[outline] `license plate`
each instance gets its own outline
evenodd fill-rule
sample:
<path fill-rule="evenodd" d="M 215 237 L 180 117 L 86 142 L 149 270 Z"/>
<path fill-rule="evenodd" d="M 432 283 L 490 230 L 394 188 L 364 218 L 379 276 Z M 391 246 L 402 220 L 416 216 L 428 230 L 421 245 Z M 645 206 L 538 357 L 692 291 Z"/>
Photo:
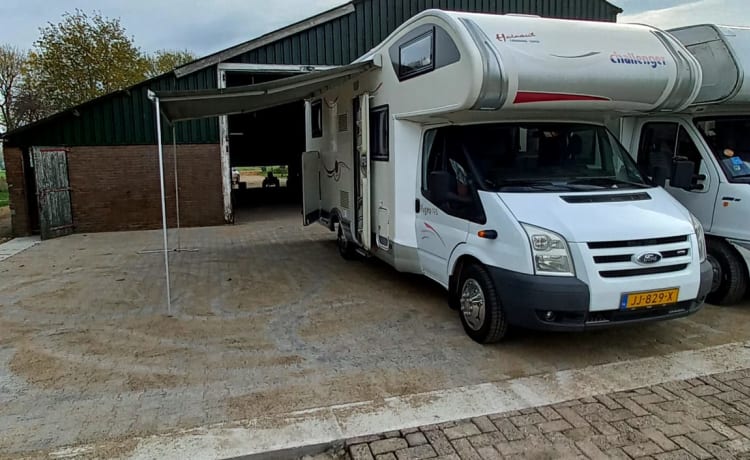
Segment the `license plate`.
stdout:
<path fill-rule="evenodd" d="M 670 289 L 658 290 L 652 291 L 623 294 L 621 301 L 621 307 L 625 309 L 633 309 L 657 306 L 663 306 L 677 303 L 678 300 L 679 288 L 672 288 Z"/>

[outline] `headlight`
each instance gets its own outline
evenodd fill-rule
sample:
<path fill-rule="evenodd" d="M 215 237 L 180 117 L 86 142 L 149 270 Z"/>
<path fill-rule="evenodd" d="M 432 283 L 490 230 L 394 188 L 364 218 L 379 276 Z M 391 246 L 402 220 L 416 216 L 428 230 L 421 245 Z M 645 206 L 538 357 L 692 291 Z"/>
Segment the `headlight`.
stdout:
<path fill-rule="evenodd" d="M 563 276 L 574 276 L 574 269 L 571 256 L 565 239 L 561 236 L 551 231 L 530 225 L 526 224 L 522 225 L 528 236 L 532 250 L 533 263 L 536 274 Z"/>
<path fill-rule="evenodd" d="M 704 262 L 706 259 L 706 247 L 705 236 L 703 228 L 701 223 L 696 217 L 691 214 L 690 216 L 698 243 L 699 258 L 700 262 Z"/>

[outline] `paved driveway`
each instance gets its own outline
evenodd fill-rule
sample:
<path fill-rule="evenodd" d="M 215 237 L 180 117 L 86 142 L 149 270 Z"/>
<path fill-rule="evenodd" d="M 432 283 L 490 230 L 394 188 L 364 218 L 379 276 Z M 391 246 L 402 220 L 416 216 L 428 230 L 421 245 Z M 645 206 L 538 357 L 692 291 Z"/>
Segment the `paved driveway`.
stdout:
<path fill-rule="evenodd" d="M 447 308 L 442 289 L 420 277 L 403 275 L 376 261 L 346 262 L 338 256 L 333 235 L 320 226 L 301 228 L 298 213 L 279 213 L 241 225 L 181 230 L 181 246 L 198 250 L 172 253 L 174 317 L 165 316 L 162 254 L 139 252 L 160 247 L 162 234 L 158 231 L 76 235 L 44 242 L 0 263 L 0 457 L 39 453 L 70 445 L 115 440 L 264 415 L 481 383 L 735 342 L 749 338 L 750 305 L 728 308 L 708 307 L 691 318 L 624 329 L 578 334 L 517 333 L 507 344 L 479 346 L 465 336 L 456 313 Z"/>

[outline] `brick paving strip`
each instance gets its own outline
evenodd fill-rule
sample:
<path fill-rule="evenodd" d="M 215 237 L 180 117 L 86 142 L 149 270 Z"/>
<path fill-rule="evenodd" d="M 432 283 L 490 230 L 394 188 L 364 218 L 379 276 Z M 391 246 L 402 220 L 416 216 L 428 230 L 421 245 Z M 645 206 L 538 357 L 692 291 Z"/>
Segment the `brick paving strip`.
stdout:
<path fill-rule="evenodd" d="M 750 368 L 701 377 L 675 381 L 630 391 L 623 391 L 544 406 L 350 439 L 337 449 L 319 455 L 314 458 L 349 458 L 353 460 L 412 460 L 432 458 L 458 460 L 488 460 L 504 458 L 527 458 L 550 459 L 566 458 L 599 459 L 750 459 Z"/>

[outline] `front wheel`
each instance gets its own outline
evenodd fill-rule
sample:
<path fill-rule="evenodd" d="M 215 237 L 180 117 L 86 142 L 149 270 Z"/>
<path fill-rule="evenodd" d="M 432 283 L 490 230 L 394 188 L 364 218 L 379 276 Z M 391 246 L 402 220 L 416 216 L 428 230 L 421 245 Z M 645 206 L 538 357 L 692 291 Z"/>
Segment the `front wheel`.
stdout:
<path fill-rule="evenodd" d="M 461 321 L 466 332 L 472 339 L 481 344 L 487 344 L 497 342 L 504 338 L 508 329 L 507 318 L 498 297 L 496 288 L 489 274 L 485 268 L 479 265 L 470 265 L 464 269 L 460 280 L 458 284 L 459 314 Z"/>
<path fill-rule="evenodd" d="M 718 305 L 730 305 L 738 303 L 743 297 L 747 289 L 748 278 L 744 263 L 740 256 L 734 248 L 724 241 L 709 238 L 707 242 L 707 259 L 713 268 L 713 279 L 711 291 L 707 298 L 707 302 Z"/>
<path fill-rule="evenodd" d="M 349 260 L 354 260 L 357 256 L 356 249 L 353 243 L 347 239 L 345 232 L 341 223 L 339 223 L 337 233 L 337 246 L 340 254 L 344 259 Z"/>

